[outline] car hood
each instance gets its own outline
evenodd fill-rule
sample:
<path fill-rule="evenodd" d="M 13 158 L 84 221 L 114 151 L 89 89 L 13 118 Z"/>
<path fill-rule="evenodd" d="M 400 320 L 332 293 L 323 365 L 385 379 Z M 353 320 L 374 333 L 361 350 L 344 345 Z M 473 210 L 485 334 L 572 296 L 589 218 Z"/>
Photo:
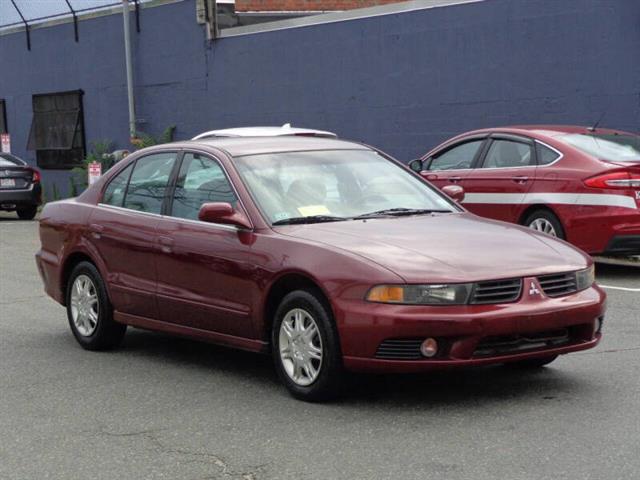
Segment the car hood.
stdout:
<path fill-rule="evenodd" d="M 517 225 L 484 219 L 469 213 L 452 213 L 402 217 L 397 217 L 276 227 L 276 231 L 282 234 L 322 244 L 360 256 L 378 264 L 402 277 L 407 283 L 432 282 L 465 282 L 514 277 L 531 276 L 575 270 L 586 268 L 590 261 L 586 255 L 564 242 Z"/>

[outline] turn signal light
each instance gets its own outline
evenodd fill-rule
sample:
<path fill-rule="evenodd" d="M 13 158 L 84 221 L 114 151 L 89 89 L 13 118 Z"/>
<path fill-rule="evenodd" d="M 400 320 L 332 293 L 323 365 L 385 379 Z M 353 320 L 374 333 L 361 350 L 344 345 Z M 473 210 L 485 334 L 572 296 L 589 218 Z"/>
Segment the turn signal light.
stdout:
<path fill-rule="evenodd" d="M 404 300 L 404 289 L 399 286 L 388 286 L 382 285 L 374 287 L 370 290 L 367 296 L 367 300 L 374 302 L 389 303 L 402 303 Z"/>
<path fill-rule="evenodd" d="M 617 172 L 609 173 L 586 179 L 584 182 L 586 186 L 594 188 L 640 188 L 640 175 L 625 171 L 619 171 Z"/>

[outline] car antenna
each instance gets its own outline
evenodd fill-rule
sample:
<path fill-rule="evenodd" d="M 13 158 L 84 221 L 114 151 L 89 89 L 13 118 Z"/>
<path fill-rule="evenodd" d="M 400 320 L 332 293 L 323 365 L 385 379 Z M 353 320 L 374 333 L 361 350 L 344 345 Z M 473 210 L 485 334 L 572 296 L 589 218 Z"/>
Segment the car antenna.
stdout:
<path fill-rule="evenodd" d="M 587 128 L 587 130 L 591 132 L 595 132 L 600 123 L 606 114 L 608 110 L 608 108 L 603 111 L 603 112 L 593 126 Z"/>

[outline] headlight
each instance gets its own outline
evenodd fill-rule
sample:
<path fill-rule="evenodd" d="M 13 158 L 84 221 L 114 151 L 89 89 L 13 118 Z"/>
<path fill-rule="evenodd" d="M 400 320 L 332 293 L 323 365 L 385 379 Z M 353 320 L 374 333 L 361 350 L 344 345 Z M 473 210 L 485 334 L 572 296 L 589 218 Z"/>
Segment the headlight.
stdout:
<path fill-rule="evenodd" d="M 437 284 L 432 285 L 381 285 L 373 287 L 366 296 L 366 300 L 373 302 L 399 304 L 445 305 L 458 305 L 467 304 L 473 288 L 473 284 Z"/>
<path fill-rule="evenodd" d="M 591 267 L 585 270 L 579 271 L 576 274 L 576 285 L 578 291 L 586 289 L 592 286 L 595 282 L 595 269 L 593 265 Z"/>

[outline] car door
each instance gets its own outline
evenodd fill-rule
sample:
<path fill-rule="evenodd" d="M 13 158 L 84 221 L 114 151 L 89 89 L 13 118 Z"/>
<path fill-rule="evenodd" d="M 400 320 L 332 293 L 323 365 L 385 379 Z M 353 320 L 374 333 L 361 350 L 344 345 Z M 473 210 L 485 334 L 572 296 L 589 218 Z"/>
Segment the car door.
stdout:
<path fill-rule="evenodd" d="M 472 212 L 485 217 L 517 223 L 526 201 L 526 196 L 535 181 L 536 173 L 536 155 L 533 141 L 522 137 L 493 134 L 489 140 L 478 166 L 469 172 L 464 182 L 465 194 L 464 206 Z"/>
<path fill-rule="evenodd" d="M 167 208 L 167 215 L 160 220 L 157 229 L 161 252 L 158 258 L 158 278 L 157 295 L 161 319 L 166 322 L 237 336 L 249 337 L 253 334 L 250 313 L 252 267 L 247 261 L 250 244 L 246 240 L 246 233 L 234 226 L 198 221 L 198 213 L 202 204 L 210 202 L 228 202 L 238 209 L 243 209 L 234 189 L 220 163 L 214 158 L 195 152 L 186 152 L 182 157 L 171 200 Z"/>
<path fill-rule="evenodd" d="M 176 158 L 176 152 L 169 151 L 140 157 L 117 174 L 106 186 L 101 201 L 92 213 L 89 221 L 90 239 L 107 266 L 107 279 L 114 308 L 119 312 L 154 319 L 158 317 L 155 297 L 156 283 L 156 227 L 159 220 L 163 203 Z"/>
<path fill-rule="evenodd" d="M 483 136 L 479 137 L 470 137 L 448 146 L 432 155 L 423 162 L 423 172 L 420 172 L 424 177 L 435 185 L 440 188 L 451 184 L 464 186 L 464 181 L 482 152 L 483 147 L 486 137 Z"/>

